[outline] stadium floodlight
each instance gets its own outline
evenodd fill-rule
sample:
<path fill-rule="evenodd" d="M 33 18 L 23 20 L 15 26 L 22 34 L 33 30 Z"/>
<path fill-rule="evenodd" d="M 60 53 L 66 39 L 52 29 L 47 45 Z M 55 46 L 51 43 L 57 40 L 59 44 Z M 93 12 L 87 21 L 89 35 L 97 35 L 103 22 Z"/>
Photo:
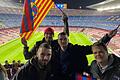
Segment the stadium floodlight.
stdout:
<path fill-rule="evenodd" d="M 89 7 L 94 7 L 102 5 L 109 3 L 113 1 L 116 1 L 114 0 L 108 0 L 95 4 L 88 6 Z"/>
<path fill-rule="evenodd" d="M 102 11 L 115 9 L 120 9 L 120 5 L 116 5 L 116 6 L 107 7 L 103 8 L 97 8 L 98 11 Z"/>

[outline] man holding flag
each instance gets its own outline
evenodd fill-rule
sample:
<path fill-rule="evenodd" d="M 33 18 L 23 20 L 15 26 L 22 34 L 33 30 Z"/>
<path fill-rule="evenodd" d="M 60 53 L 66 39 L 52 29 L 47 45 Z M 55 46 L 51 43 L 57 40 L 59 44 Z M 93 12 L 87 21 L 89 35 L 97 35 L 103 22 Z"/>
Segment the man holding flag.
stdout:
<path fill-rule="evenodd" d="M 39 9 L 35 7 L 38 7 L 36 6 L 35 5 L 36 2 L 36 5 L 39 4 L 43 5 L 44 7 L 46 3 L 46 5 L 48 5 L 50 5 L 48 4 L 52 2 L 48 2 L 53 0 L 48 0 L 48 1 L 46 0 L 44 3 L 44 0 L 40 0 L 40 1 L 35 0 L 29 1 L 31 0 L 26 0 L 25 3 L 24 8 L 25 6 L 25 12 L 24 10 L 25 14 L 24 13 L 22 21 L 21 32 L 22 32 L 21 37 L 23 37 L 21 40 L 21 41 L 24 46 L 24 53 L 25 59 L 29 59 L 34 55 L 35 55 L 36 52 L 38 48 L 41 43 L 45 42 L 49 43 L 52 47 L 52 48 L 54 51 L 57 46 L 58 45 L 57 40 L 53 40 L 54 32 L 54 30 L 53 29 L 49 27 L 45 29 L 44 34 L 44 39 L 43 37 L 42 41 L 40 41 L 36 42 L 36 43 L 33 48 L 32 48 L 30 52 L 28 51 L 29 47 L 28 47 L 26 39 L 28 39 L 32 33 L 36 28 L 36 24 L 39 23 L 39 25 L 44 18 L 42 17 L 45 17 L 46 14 L 41 14 L 44 13 L 48 12 L 48 10 L 46 9 L 47 11 L 46 12 L 42 12 L 42 10 L 40 14 L 38 11 Z M 68 19 L 66 14 L 63 12 L 62 11 L 63 15 L 64 28 L 64 32 L 68 34 L 69 35 L 68 23 Z M 32 2 L 32 6 L 31 4 L 30 2 Z M 48 6 L 49 8 L 52 6 Z M 30 23 L 28 26 L 28 22 Z M 33 6 L 33 8 L 30 7 Z M 33 27 L 34 24 L 34 29 Z M 44 4 L 42 4 L 43 2 Z M 41 5 L 40 9 L 41 7 L 42 7 Z M 33 16 L 31 16 L 32 14 Z M 33 19 L 34 16 L 34 20 Z M 36 13 L 37 12 L 39 13 Z M 44 16 L 41 16 L 42 15 Z M 42 18 L 39 18 L 40 17 Z M 38 22 L 39 21 L 41 22 Z M 30 32 L 27 32 L 28 31 Z"/>

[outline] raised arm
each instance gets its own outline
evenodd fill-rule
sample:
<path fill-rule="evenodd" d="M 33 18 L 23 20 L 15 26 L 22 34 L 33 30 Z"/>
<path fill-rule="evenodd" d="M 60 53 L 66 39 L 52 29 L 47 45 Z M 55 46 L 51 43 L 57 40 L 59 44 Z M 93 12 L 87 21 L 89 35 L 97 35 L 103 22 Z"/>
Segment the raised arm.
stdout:
<path fill-rule="evenodd" d="M 116 29 L 118 28 L 115 29 L 111 31 L 100 39 L 98 42 L 101 42 L 107 45 L 112 38 L 113 37 L 115 36 L 118 30 Z M 92 45 L 89 46 L 89 45 L 85 46 L 79 46 L 79 51 L 80 49 L 83 53 L 84 52 L 85 55 L 93 54 L 92 51 L 91 47 Z"/>
<path fill-rule="evenodd" d="M 36 49 L 36 45 L 34 45 L 34 47 L 30 50 L 32 51 L 29 51 L 29 47 L 27 46 L 27 42 L 24 37 L 23 39 L 22 37 L 21 42 L 24 46 L 23 53 L 26 60 L 31 59 L 29 58 L 33 58 L 32 57 L 35 53 Z"/>
<path fill-rule="evenodd" d="M 112 38 L 113 37 L 117 34 L 118 29 L 119 25 L 117 28 L 111 31 L 100 39 L 99 42 L 101 42 L 106 44 L 110 43 L 109 42 Z"/>
<path fill-rule="evenodd" d="M 63 32 L 65 32 L 69 37 L 69 29 L 68 22 L 68 18 L 66 14 L 64 12 L 62 18 L 63 16 L 64 28 Z"/>

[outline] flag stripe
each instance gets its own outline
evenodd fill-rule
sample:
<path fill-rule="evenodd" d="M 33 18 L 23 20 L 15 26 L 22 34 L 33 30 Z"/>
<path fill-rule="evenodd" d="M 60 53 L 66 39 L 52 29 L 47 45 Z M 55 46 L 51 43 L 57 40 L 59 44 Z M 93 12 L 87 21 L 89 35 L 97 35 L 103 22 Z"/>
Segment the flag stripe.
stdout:
<path fill-rule="evenodd" d="M 42 3 L 46 0 L 42 0 L 38 1 L 40 3 L 36 4 L 39 10 L 42 5 Z"/>
<path fill-rule="evenodd" d="M 41 0 L 36 0 L 35 3 L 37 5 L 41 2 L 39 1 L 43 1 Z"/>
<path fill-rule="evenodd" d="M 45 14 L 45 12 L 44 12 L 42 17 L 41 15 L 42 19 L 39 19 L 40 23 L 39 21 L 40 24 L 48 12 L 54 4 L 54 2 L 51 3 L 53 4 L 48 4 L 50 5 L 45 9 L 48 9 Z M 39 24 L 38 23 L 35 27 L 34 25 L 34 30 L 33 33 L 37 28 L 38 26 L 39 28 Z M 29 38 L 32 33 L 33 32 L 31 32 L 28 37 Z M 48 8 L 49 6 L 49 9 Z M 40 22 L 40 20 L 41 20 L 41 21 Z"/>
<path fill-rule="evenodd" d="M 25 35 L 25 32 L 19 35 L 22 37 L 26 36 Z"/>
<path fill-rule="evenodd" d="M 39 15 L 38 13 L 39 18 L 38 18 L 36 22 L 35 20 L 36 24 L 35 22 L 35 26 L 36 28 L 38 23 L 41 23 L 42 20 L 41 20 L 43 16 L 43 14 L 44 16 L 46 12 L 49 7 L 52 3 L 51 1 L 49 4 L 50 5 L 44 5 L 47 6 L 43 9 L 42 10 L 42 11 Z"/>
<path fill-rule="evenodd" d="M 44 5 L 45 3 L 47 3 L 47 0 L 41 2 L 42 5 L 38 7 L 40 9 L 38 11 L 37 17 L 35 18 L 34 23 L 36 25 L 37 22 L 38 22 L 39 17 L 41 17 L 40 14 L 42 14 L 43 10 L 45 6 Z M 40 7 L 40 8 L 39 7 Z"/>
<path fill-rule="evenodd" d="M 29 31 L 26 35 L 26 39 L 28 39 L 30 34 L 32 31 Z"/>
<path fill-rule="evenodd" d="M 41 21 L 40 20 L 43 20 L 46 15 L 47 14 L 50 8 L 48 9 L 49 6 L 52 7 L 54 3 L 50 4 L 48 6 L 46 6 L 46 10 L 45 11 L 43 9 L 44 13 L 43 14 L 40 14 L 42 16 L 39 18 L 39 21 L 37 21 L 41 23 Z M 35 30 L 39 25 L 35 25 Z M 48 10 L 47 9 L 48 9 Z"/>
<path fill-rule="evenodd" d="M 27 35 L 27 32 L 25 32 L 24 35 L 25 37 Z M 27 38 L 25 38 L 25 39 L 26 39 Z"/>
<path fill-rule="evenodd" d="M 33 21 L 32 23 L 33 20 L 31 7 L 30 2 L 30 0 L 25 0 L 24 9 L 24 14 L 22 18 L 21 30 L 19 31 L 23 33 L 33 29 Z"/>
<path fill-rule="evenodd" d="M 22 19 L 22 30 L 19 31 L 23 33 L 19 35 L 26 37 L 25 38 L 27 39 L 31 36 L 34 31 L 38 28 L 42 21 L 44 19 L 48 12 L 52 7 L 54 3 L 52 0 L 34 0 L 36 1 L 32 4 L 35 4 L 38 10 L 37 9 L 37 13 L 34 17 L 34 19 L 33 21 L 32 11 L 33 7 L 31 10 L 31 5 L 30 0 L 25 0 L 28 2 L 24 4 L 26 5 L 24 6 L 25 8 L 25 13 L 24 17 L 23 15 L 24 19 Z M 34 28 L 35 29 L 31 30 L 33 27 L 34 25 Z M 25 31 L 25 33 L 22 32 Z M 34 24 L 33 23 L 34 21 Z M 30 32 L 27 32 L 28 31 Z"/>
<path fill-rule="evenodd" d="M 23 22 L 25 23 L 23 24 L 25 28 L 25 32 L 28 32 L 30 30 L 28 26 L 29 26 L 27 20 L 26 16 L 24 14 Z"/>
<path fill-rule="evenodd" d="M 27 34 L 26 39 L 29 39 L 33 32 L 32 30 L 31 32 Z"/>
<path fill-rule="evenodd" d="M 20 33 L 22 33 L 26 31 L 25 28 L 24 23 L 25 25 L 24 20 L 23 18 L 22 20 L 22 24 L 20 28 L 21 29 Z"/>
<path fill-rule="evenodd" d="M 30 18 L 31 19 L 33 20 L 32 11 L 32 9 L 30 8 L 28 8 L 30 13 L 29 12 Z M 28 4 L 29 7 L 31 7 L 31 5 L 32 4 Z M 31 0 L 29 0 L 29 3 L 30 3 Z M 33 26 L 32 25 L 32 27 L 33 27 Z"/>
<path fill-rule="evenodd" d="M 46 9 L 48 9 L 48 10 L 46 10 L 46 13 L 45 12 L 43 13 L 42 17 L 41 18 L 42 21 L 46 15 L 43 14 L 47 14 L 50 8 L 48 9 L 48 8 L 51 5 L 51 8 L 53 6 L 54 3 L 52 3 L 52 5 L 50 3 L 49 6 Z M 37 28 L 37 26 L 34 27 Z"/>
<path fill-rule="evenodd" d="M 27 20 L 25 20 L 29 22 L 25 23 L 28 24 L 27 28 L 28 26 L 29 30 L 33 30 L 32 29 L 33 24 L 32 26 L 33 21 L 32 23 L 33 20 L 32 16 L 32 12 L 31 8 L 29 8 L 30 7 L 32 6 L 31 5 L 27 3 L 30 3 L 30 0 L 26 0 L 29 2 L 26 2 L 26 6 L 25 5 L 26 8 L 25 13 L 27 14 L 25 15 Z M 30 6 L 28 7 L 27 6 L 28 6 Z M 30 14 L 31 14 L 31 15 L 30 16 Z M 25 26 L 26 26 L 27 25 L 25 25 Z M 32 19 L 32 20 L 31 20 L 31 19 Z"/>

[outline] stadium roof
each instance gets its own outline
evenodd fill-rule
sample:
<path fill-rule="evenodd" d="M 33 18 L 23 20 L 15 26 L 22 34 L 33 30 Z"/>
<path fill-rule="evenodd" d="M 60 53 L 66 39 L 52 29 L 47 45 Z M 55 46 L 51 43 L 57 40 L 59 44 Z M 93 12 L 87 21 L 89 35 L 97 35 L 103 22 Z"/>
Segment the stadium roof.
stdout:
<path fill-rule="evenodd" d="M 68 8 L 73 9 L 77 9 L 75 8 L 80 9 L 78 8 L 85 9 L 92 9 L 103 10 L 107 10 L 109 8 L 110 10 L 110 6 L 113 10 L 114 9 L 118 8 L 117 9 L 119 8 L 120 9 L 119 3 L 120 5 L 120 0 L 52 0 L 56 3 L 64 3 L 68 4 Z M 23 5 L 24 1 L 25 0 L 0 0 L 3 1 L 10 1 L 14 2 L 18 4 L 22 3 Z"/>
<path fill-rule="evenodd" d="M 120 11 L 120 0 L 108 0 L 95 4 L 88 6 L 87 5 L 88 8 L 97 9 L 99 11 L 106 11 L 104 10 L 109 11 Z"/>
<path fill-rule="evenodd" d="M 90 13 L 90 15 L 94 14 L 93 15 L 97 13 L 99 16 L 98 12 L 96 10 L 100 10 L 103 11 L 105 10 L 105 12 L 99 12 L 100 14 L 103 13 L 101 14 L 105 13 L 105 15 L 108 14 L 110 14 L 114 12 L 115 15 L 117 12 L 117 16 L 119 14 L 120 10 L 120 5 L 119 7 L 120 3 L 120 0 L 55 0 L 55 3 L 66 3 L 68 4 L 68 8 L 77 8 L 81 7 L 80 11 L 79 9 L 77 10 L 80 15 L 84 14 L 82 15 L 86 14 L 85 13 L 89 15 Z M 22 14 L 22 9 L 23 9 L 22 7 L 24 0 L 0 0 L 0 13 L 9 13 Z M 97 9 L 95 10 L 93 11 L 94 10 L 87 12 L 89 11 L 83 11 L 87 9 Z M 72 4 L 75 3 L 75 5 Z M 111 13 L 108 13 L 109 12 Z"/>

